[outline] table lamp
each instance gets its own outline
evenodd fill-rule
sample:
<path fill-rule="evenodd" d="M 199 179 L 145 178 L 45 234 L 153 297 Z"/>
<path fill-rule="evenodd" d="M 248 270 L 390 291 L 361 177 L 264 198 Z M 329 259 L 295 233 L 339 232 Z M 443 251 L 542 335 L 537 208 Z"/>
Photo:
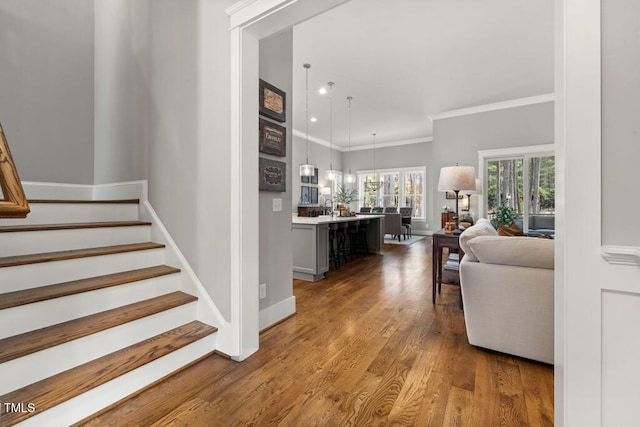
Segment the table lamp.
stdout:
<path fill-rule="evenodd" d="M 458 196 L 461 191 L 475 191 L 476 187 L 475 168 L 470 166 L 460 166 L 456 164 L 455 166 L 450 166 L 441 168 L 438 187 L 438 191 L 445 192 L 450 191 L 455 193 L 456 203 L 456 229 L 454 230 L 454 234 L 460 234 L 459 225 L 459 216 L 458 212 L 459 204 Z"/>

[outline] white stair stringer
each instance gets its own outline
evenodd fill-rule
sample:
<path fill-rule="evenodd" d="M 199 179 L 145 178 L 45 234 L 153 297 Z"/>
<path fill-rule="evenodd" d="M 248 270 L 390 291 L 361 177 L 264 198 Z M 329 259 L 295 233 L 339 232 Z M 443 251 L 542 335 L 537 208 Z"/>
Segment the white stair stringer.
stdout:
<path fill-rule="evenodd" d="M 34 426 L 65 427 L 77 422 L 122 399 L 158 380 L 173 373 L 181 367 L 189 364 L 211 353 L 211 349 L 216 347 L 216 334 L 212 334 L 149 363 L 50 409 L 42 412 L 24 421 L 20 426 L 25 427 Z"/>
<path fill-rule="evenodd" d="M 64 371 L 167 331 L 177 326 L 190 322 L 195 318 L 196 301 L 176 307 L 80 338 L 0 364 L 0 395 L 1 395 Z"/>
<path fill-rule="evenodd" d="M 0 339 L 42 328 L 52 324 L 56 324 L 134 303 L 180 290 L 180 273 L 157 277 L 96 290 L 47 300 L 6 309 L 2 311 L 2 322 L 0 322 Z M 195 318 L 195 306 L 193 312 Z"/>
<path fill-rule="evenodd" d="M 128 244 L 149 241 L 150 237 L 150 225 L 138 225 L 134 226 L 114 226 L 95 228 L 86 228 L 28 231 L 4 232 L 0 233 L 0 257 L 24 255 L 33 253 L 33 248 L 37 247 L 40 252 L 51 252 L 82 249 L 95 247 Z"/>
<path fill-rule="evenodd" d="M 56 261 L 0 268 L 0 293 L 4 293 L 24 289 L 28 289 L 58 283 L 114 273 L 141 268 L 164 264 L 165 260 L 164 248 L 130 252 Z"/>
<path fill-rule="evenodd" d="M 166 244 L 166 263 L 181 269 L 183 280 L 183 291 L 198 297 L 198 320 L 218 328 L 217 337 L 217 350 L 233 357 L 237 352 L 237 345 L 231 325 L 223 316 L 186 259 L 152 207 L 148 200 L 141 200 L 141 216 L 140 220 L 152 222 L 151 237 L 153 241 Z"/>

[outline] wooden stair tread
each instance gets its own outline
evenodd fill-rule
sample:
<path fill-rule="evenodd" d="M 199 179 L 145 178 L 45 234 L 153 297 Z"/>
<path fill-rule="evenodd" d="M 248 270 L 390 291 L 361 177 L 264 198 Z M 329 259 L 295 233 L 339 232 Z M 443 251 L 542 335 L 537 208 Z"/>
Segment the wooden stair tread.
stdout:
<path fill-rule="evenodd" d="M 179 327 L 79 366 L 6 394 L 0 397 L 0 402 L 29 402 L 34 404 L 39 413 L 90 390 L 187 345 L 216 332 L 217 328 L 210 326 L 198 321 L 194 321 Z M 20 412 L 6 413 L 2 406 L 0 416 L 3 423 L 9 425 L 23 421 L 36 413 Z"/>
<path fill-rule="evenodd" d="M 124 199 L 102 200 L 76 200 L 54 199 L 29 199 L 27 203 L 34 204 L 139 204 L 139 199 Z"/>
<path fill-rule="evenodd" d="M 8 361 L 105 330 L 111 328 L 185 304 L 196 301 L 197 297 L 177 291 L 168 294 L 116 308 L 21 334 L 13 336 L 0 340 L 0 364 Z"/>
<path fill-rule="evenodd" d="M 60 230 L 85 229 L 98 228 L 124 227 L 139 226 L 146 226 L 151 225 L 151 222 L 139 221 L 110 221 L 108 222 L 97 222 L 75 223 L 45 224 L 11 225 L 13 226 L 0 226 L 0 233 L 13 232 L 37 231 Z"/>
<path fill-rule="evenodd" d="M 165 248 L 165 245 L 151 242 L 142 242 L 144 243 L 127 244 L 101 247 L 71 250 L 34 254 L 6 257 L 0 258 L 0 268 L 14 266 L 46 262 L 58 261 L 72 259 L 121 253 L 153 249 Z"/>
<path fill-rule="evenodd" d="M 17 291 L 0 294 L 0 310 L 52 299 L 110 287 L 176 273 L 180 272 L 180 269 L 164 265 L 160 265 L 151 267 L 132 270 L 94 277 Z"/>

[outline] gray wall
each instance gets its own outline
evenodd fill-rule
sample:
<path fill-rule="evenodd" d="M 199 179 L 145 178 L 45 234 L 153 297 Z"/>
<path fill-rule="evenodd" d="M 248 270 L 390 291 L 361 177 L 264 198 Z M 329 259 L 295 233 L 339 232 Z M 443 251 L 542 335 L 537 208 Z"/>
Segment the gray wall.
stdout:
<path fill-rule="evenodd" d="M 148 173 L 149 89 L 149 31 L 148 0 L 95 0 L 95 148 L 94 183 L 97 184 L 147 179 Z"/>
<path fill-rule="evenodd" d="M 93 184 L 94 88 L 94 2 L 84 0 L 3 0 L 0 4 L 0 102 L 0 121 L 4 128 L 21 180 L 86 184 Z"/>
<path fill-rule="evenodd" d="M 259 196 L 259 250 L 260 254 L 259 269 L 259 284 L 266 284 L 267 293 L 265 298 L 259 301 L 259 307 L 261 311 L 293 296 L 292 273 L 292 244 L 291 217 L 292 183 L 294 178 L 300 178 L 292 173 L 292 126 L 291 106 L 292 102 L 292 74 L 293 30 L 288 30 L 267 39 L 260 41 L 259 50 L 259 70 L 260 78 L 284 91 L 287 95 L 286 112 L 287 122 L 279 124 L 287 128 L 286 154 L 285 158 L 260 153 L 261 157 L 286 162 L 286 192 L 280 193 L 260 191 Z M 275 198 L 281 199 L 282 205 L 282 210 L 278 212 L 273 212 L 272 205 Z"/>
<path fill-rule="evenodd" d="M 638 119 L 640 108 L 640 52 L 638 45 L 640 30 L 640 2 L 633 0 L 603 2 L 602 100 L 602 244 L 613 245 L 640 246 L 640 232 L 635 224 L 629 227 L 624 225 L 624 217 L 629 216 L 634 217 L 640 210 L 640 199 L 629 191 L 630 186 L 635 187 L 640 180 L 640 170 L 637 163 L 640 158 L 640 123 Z M 585 206 L 590 206 L 589 200 L 585 200 Z"/>
<path fill-rule="evenodd" d="M 435 231 L 440 227 L 440 215 L 443 205 L 448 205 L 455 208 L 455 200 L 446 200 L 444 193 L 437 191 L 440 168 L 446 166 L 453 166 L 457 163 L 467 166 L 474 166 L 478 171 L 478 151 L 493 149 L 534 145 L 549 144 L 554 142 L 554 102 L 545 103 L 499 110 L 449 118 L 434 121 L 433 159 L 435 160 L 430 172 L 430 176 L 433 187 L 433 218 L 437 218 L 437 222 L 432 222 Z"/>
<path fill-rule="evenodd" d="M 295 135 L 293 138 L 293 162 L 292 171 L 293 175 L 292 200 L 292 212 L 297 214 L 297 208 L 301 195 L 301 186 L 306 184 L 302 184 L 299 174 L 299 166 L 305 163 L 306 159 L 306 138 L 301 138 Z M 330 167 L 330 147 L 309 141 L 309 162 L 318 168 L 318 188 L 327 187 L 331 187 L 331 183 L 327 180 L 326 173 Z M 342 154 L 338 151 L 333 149 L 333 166 L 334 170 L 343 171 L 342 162 Z M 319 196 L 319 204 L 323 205 L 323 203 Z M 299 71 L 295 67 L 294 72 Z M 304 114 L 304 111 L 300 113 Z"/>

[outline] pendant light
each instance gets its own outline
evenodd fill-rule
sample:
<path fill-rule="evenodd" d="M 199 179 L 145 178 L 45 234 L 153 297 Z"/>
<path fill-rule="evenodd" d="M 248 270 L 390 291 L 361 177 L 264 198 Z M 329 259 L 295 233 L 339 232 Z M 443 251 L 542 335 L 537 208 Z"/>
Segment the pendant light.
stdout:
<path fill-rule="evenodd" d="M 352 96 L 347 97 L 348 103 L 348 163 L 349 165 L 348 174 L 345 175 L 345 182 L 350 183 L 356 183 L 356 176 L 352 173 L 351 168 L 351 102 L 353 98 Z"/>
<path fill-rule="evenodd" d="M 333 137 L 333 94 L 333 90 L 334 82 L 328 82 L 327 84 L 329 88 L 328 90 L 329 94 L 330 108 L 329 120 L 330 124 L 330 135 L 329 139 L 330 145 L 330 166 L 327 172 L 327 179 L 330 181 L 335 181 L 338 175 L 338 171 L 334 170 L 332 161 L 333 155 L 332 145 Z"/>
<path fill-rule="evenodd" d="M 306 118 L 305 122 L 306 128 L 306 163 L 300 166 L 300 176 L 305 176 L 309 177 L 314 175 L 315 166 L 310 164 L 308 159 L 309 155 L 309 133 L 308 129 L 309 119 L 309 79 L 308 72 L 311 65 L 307 63 L 302 65 L 306 71 Z"/>

